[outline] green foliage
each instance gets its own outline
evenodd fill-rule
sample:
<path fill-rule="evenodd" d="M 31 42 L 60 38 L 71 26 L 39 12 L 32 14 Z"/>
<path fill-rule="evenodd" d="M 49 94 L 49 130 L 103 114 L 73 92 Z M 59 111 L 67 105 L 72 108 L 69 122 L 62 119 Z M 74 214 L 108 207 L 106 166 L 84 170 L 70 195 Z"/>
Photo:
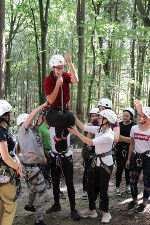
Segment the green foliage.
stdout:
<path fill-rule="evenodd" d="M 144 26 L 138 10 L 136 12 L 136 29 L 133 28 L 133 21 L 134 1 L 128 0 L 121 1 L 107 0 L 93 0 L 94 6 L 91 0 L 87 0 L 86 5 L 85 43 L 85 62 L 84 85 L 83 89 L 84 97 L 84 101 L 83 106 L 86 113 L 88 99 L 91 98 L 90 107 L 97 106 L 98 99 L 101 97 L 111 97 L 114 103 L 118 108 L 126 105 L 130 105 L 130 90 L 129 86 L 132 81 L 136 90 L 139 85 L 139 71 L 137 67 L 139 52 L 139 47 L 146 39 L 146 51 L 144 56 L 143 69 L 143 81 L 141 87 L 141 96 L 134 96 L 144 99 L 144 105 L 148 102 L 147 97 L 149 93 L 149 72 L 150 68 L 149 59 L 149 48 L 150 32 L 148 28 Z M 13 26 L 16 28 L 18 19 L 20 18 L 21 24 L 12 43 L 12 51 L 11 58 L 6 60 L 11 62 L 11 87 L 12 93 L 9 97 L 16 107 L 18 111 L 26 111 L 30 112 L 38 102 L 39 94 L 37 62 L 36 59 L 37 55 L 35 43 L 35 37 L 33 19 L 31 9 L 33 8 L 36 24 L 39 48 L 39 54 L 41 53 L 40 44 L 41 31 L 40 26 L 39 1 L 35 0 L 26 1 L 14 0 L 15 1 L 6 0 L 6 43 L 7 45 L 10 32 L 10 20 L 12 13 L 16 19 Z M 50 70 L 48 62 L 52 54 L 59 53 L 63 55 L 67 52 L 71 43 L 70 51 L 75 68 L 78 68 L 78 38 L 77 34 L 76 19 L 74 22 L 74 15 L 76 7 L 76 1 L 64 0 L 51 0 L 48 18 L 47 49 L 46 48 L 47 58 L 47 68 L 48 74 Z M 135 40 L 135 47 L 134 51 L 135 57 L 135 79 L 131 80 L 131 46 L 132 40 Z M 74 111 L 76 109 L 77 85 L 71 85 L 71 104 Z M 95 50 L 96 59 L 94 68 L 93 67 L 93 53 L 91 45 L 92 37 Z M 91 97 L 87 94 L 91 84 Z M 92 79 L 93 69 L 95 69 L 95 79 Z M 13 2 L 13 9 L 11 9 L 10 2 Z M 116 96 L 119 96 L 119 104 Z M 46 0 L 43 3 L 45 8 Z M 74 31 L 72 29 L 74 23 Z"/>

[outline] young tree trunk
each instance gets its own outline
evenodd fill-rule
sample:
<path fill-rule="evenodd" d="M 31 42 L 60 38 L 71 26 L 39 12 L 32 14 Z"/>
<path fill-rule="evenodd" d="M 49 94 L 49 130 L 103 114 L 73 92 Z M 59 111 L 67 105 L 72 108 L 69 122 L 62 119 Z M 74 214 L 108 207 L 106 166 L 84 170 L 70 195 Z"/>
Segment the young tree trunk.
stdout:
<path fill-rule="evenodd" d="M 43 83 L 46 76 L 47 71 L 46 70 L 46 41 L 47 37 L 48 21 L 48 14 L 49 10 L 50 0 L 47 0 L 46 3 L 45 12 L 45 16 L 44 13 L 43 1 L 41 0 L 39 0 L 40 19 L 41 29 L 41 43 L 42 65 L 42 89 L 41 87 L 42 91 L 41 98 L 42 103 L 46 101 L 44 90 Z"/>
<path fill-rule="evenodd" d="M 0 99 L 4 98 L 4 67 L 5 51 L 5 0 L 0 0 Z"/>
<path fill-rule="evenodd" d="M 25 20 L 25 15 L 24 17 L 22 13 L 20 15 L 19 11 L 19 7 L 20 7 L 22 3 L 21 2 L 19 6 L 18 4 L 18 10 L 14 9 L 14 4 L 11 0 L 10 2 L 10 6 L 11 10 L 10 15 L 10 21 L 9 36 L 6 45 L 6 61 L 5 78 L 5 95 L 7 99 L 7 96 L 11 96 L 12 89 L 11 86 L 11 64 L 12 62 L 11 57 L 12 51 L 13 41 L 20 28 L 24 22 Z"/>
<path fill-rule="evenodd" d="M 143 0 L 135 0 L 135 2 L 137 5 L 138 10 L 140 13 L 144 23 L 145 28 L 146 27 L 150 27 L 150 0 L 146 1 L 143 1 L 145 6 L 144 8 L 142 1 Z"/>
<path fill-rule="evenodd" d="M 33 19 L 34 34 L 35 38 L 36 52 L 36 57 L 38 69 L 38 82 L 39 98 L 39 105 L 43 104 L 42 103 L 42 85 L 43 87 L 41 80 L 42 80 L 41 77 L 41 66 L 40 62 L 39 47 L 38 36 L 36 23 L 34 11 L 30 2 L 30 7 Z"/>
<path fill-rule="evenodd" d="M 138 83 L 136 91 L 136 97 L 139 99 L 141 99 L 141 90 L 143 81 L 143 77 L 144 63 L 146 48 L 146 40 L 142 40 L 144 41 L 139 41 L 138 55 L 137 58 L 138 56 L 137 61 L 137 72 L 138 80 L 137 78 Z"/>
<path fill-rule="evenodd" d="M 77 17 L 77 25 L 78 41 L 79 45 L 78 58 L 78 73 L 79 79 L 78 88 L 77 99 L 77 103 L 76 112 L 78 117 L 81 118 L 83 114 L 83 91 L 84 73 L 84 58 L 85 42 L 84 33 L 85 29 L 84 24 L 85 26 L 85 16 L 86 0 L 78 0 Z"/>
<path fill-rule="evenodd" d="M 130 57 L 131 63 L 131 77 L 132 81 L 130 87 L 130 105 L 133 109 L 134 107 L 134 103 L 135 87 L 135 44 L 136 42 L 134 38 L 131 43 L 131 53 Z M 136 14 L 136 2 L 134 5 L 133 21 L 133 26 L 132 26 L 135 31 L 136 28 L 136 21 L 137 23 Z"/>

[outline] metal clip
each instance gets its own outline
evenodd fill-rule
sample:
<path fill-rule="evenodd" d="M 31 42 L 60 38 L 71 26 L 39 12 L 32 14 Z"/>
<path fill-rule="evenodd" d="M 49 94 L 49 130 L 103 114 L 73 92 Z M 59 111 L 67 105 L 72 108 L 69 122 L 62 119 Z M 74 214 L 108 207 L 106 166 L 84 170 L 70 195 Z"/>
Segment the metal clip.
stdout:
<path fill-rule="evenodd" d="M 59 168 L 61 165 L 61 158 L 62 157 L 58 156 L 56 158 L 56 164 Z"/>
<path fill-rule="evenodd" d="M 138 167 L 142 167 L 142 159 L 139 157 L 136 161 L 137 168 Z"/>
<path fill-rule="evenodd" d="M 125 160 L 127 156 L 127 151 L 125 149 L 123 150 L 122 151 L 122 155 Z"/>
<path fill-rule="evenodd" d="M 96 164 L 96 160 L 94 158 L 91 163 L 91 167 L 94 168 L 95 168 Z"/>

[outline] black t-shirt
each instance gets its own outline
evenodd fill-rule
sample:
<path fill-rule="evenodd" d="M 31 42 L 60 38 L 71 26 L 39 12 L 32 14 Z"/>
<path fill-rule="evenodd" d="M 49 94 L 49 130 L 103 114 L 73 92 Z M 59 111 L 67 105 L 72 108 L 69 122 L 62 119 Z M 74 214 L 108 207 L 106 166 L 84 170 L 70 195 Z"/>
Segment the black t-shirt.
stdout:
<path fill-rule="evenodd" d="M 0 126 L 0 142 L 2 142 L 6 141 L 8 146 L 8 152 L 12 152 L 11 151 L 15 153 L 16 151 L 16 138 L 12 135 L 8 129 Z"/>
<path fill-rule="evenodd" d="M 133 122 L 129 123 L 131 124 L 125 125 L 123 124 L 123 120 L 122 122 L 119 122 L 120 128 L 120 135 L 127 137 L 130 137 L 130 133 L 132 126 L 137 125 Z M 129 149 L 129 145 L 131 144 L 124 142 L 119 142 L 116 144 L 116 148 L 119 149 L 123 149 L 123 148 L 127 150 Z"/>

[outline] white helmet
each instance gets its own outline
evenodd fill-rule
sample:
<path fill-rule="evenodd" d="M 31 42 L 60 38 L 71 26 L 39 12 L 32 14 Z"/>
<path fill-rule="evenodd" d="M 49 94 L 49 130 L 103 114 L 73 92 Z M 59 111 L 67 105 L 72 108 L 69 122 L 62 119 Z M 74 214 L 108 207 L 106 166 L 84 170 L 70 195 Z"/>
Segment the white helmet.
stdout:
<path fill-rule="evenodd" d="M 99 109 L 97 108 L 93 108 L 90 110 L 90 114 L 98 114 L 99 113 Z"/>
<path fill-rule="evenodd" d="M 98 106 L 102 106 L 112 108 L 112 101 L 111 100 L 106 98 L 103 98 L 99 100 L 98 105 Z"/>
<path fill-rule="evenodd" d="M 106 110 L 102 110 L 99 114 L 106 118 L 109 122 L 114 124 L 116 122 L 117 118 L 116 114 L 111 110 L 109 109 L 104 109 Z"/>
<path fill-rule="evenodd" d="M 135 115 L 134 110 L 133 108 L 129 107 L 126 108 L 122 111 L 125 112 L 123 111 L 128 111 L 134 116 Z"/>
<path fill-rule="evenodd" d="M 23 113 L 24 114 L 20 114 L 17 118 L 17 126 L 18 126 L 25 122 L 26 119 L 28 118 L 29 114 Z"/>
<path fill-rule="evenodd" d="M 65 60 L 63 56 L 61 55 L 53 55 L 50 60 L 50 66 L 53 67 L 61 65 L 65 65 Z"/>
<path fill-rule="evenodd" d="M 0 115 L 1 117 L 4 113 L 9 112 L 12 110 L 12 107 L 7 101 L 0 99 Z"/>
<path fill-rule="evenodd" d="M 144 113 L 146 117 L 150 117 L 150 107 L 143 107 L 142 110 L 143 108 L 143 113 Z"/>

